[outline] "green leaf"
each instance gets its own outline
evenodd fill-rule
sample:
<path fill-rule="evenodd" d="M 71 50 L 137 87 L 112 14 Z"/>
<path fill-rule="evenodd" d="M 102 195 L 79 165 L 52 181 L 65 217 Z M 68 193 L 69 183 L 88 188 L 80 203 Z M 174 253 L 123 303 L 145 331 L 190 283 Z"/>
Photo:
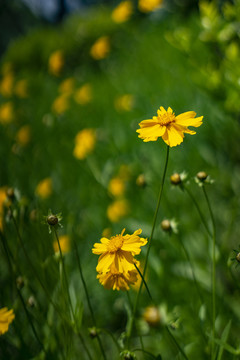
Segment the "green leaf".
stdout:
<path fill-rule="evenodd" d="M 227 325 L 223 331 L 221 339 L 222 344 L 221 343 L 218 355 L 217 360 L 221 360 L 222 359 L 222 355 L 224 350 L 224 346 L 223 345 L 226 344 L 229 334 L 231 326 L 231 320 L 230 320 Z"/>

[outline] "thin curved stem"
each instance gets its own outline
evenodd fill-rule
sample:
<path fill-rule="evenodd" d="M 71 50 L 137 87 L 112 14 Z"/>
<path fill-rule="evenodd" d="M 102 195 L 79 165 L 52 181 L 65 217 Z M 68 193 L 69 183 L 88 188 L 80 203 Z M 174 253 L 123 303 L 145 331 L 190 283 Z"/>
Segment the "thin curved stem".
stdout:
<path fill-rule="evenodd" d="M 151 301 L 153 301 L 153 299 L 151 295 L 150 291 L 144 278 L 140 270 L 134 262 L 134 265 L 140 276 L 144 284 L 149 296 Z"/>
<path fill-rule="evenodd" d="M 214 217 L 210 202 L 204 185 L 203 183 L 202 189 L 208 206 L 212 224 L 212 241 L 213 239 L 212 248 L 212 344 L 211 359 L 214 360 L 215 356 L 215 330 L 216 310 L 216 226 Z"/>
<path fill-rule="evenodd" d="M 175 344 L 179 351 L 183 356 L 186 360 L 188 360 L 188 357 L 187 356 L 177 341 L 169 329 L 170 328 L 166 325 L 165 327 L 169 335 Z"/>
<path fill-rule="evenodd" d="M 92 306 L 90 300 L 90 298 L 85 280 L 83 274 L 80 258 L 79 254 L 78 253 L 77 245 L 75 239 L 73 239 L 77 261 L 78 266 L 80 275 L 83 285 L 87 301 L 89 309 L 92 319 L 93 325 L 97 328 L 96 320 L 94 314 Z M 101 339 L 97 331 L 97 338 L 99 345 L 101 351 L 104 359 L 106 360 L 107 359 L 106 356 Z"/>
<path fill-rule="evenodd" d="M 169 156 L 169 146 L 167 146 L 166 158 L 165 163 L 162 179 L 160 186 L 157 204 L 156 209 L 154 215 L 152 228 L 150 237 L 148 243 L 148 247 L 146 257 L 145 264 L 143 272 L 143 277 L 137 294 L 135 302 L 132 316 L 130 320 L 129 330 L 127 336 L 127 346 L 129 349 L 129 345 L 132 333 L 134 320 L 135 320 L 136 313 L 141 292 L 143 284 L 143 279 L 145 276 L 146 271 L 148 263 L 148 259 L 149 255 L 155 228 L 158 212 L 160 206 L 163 190 L 166 174 Z"/>

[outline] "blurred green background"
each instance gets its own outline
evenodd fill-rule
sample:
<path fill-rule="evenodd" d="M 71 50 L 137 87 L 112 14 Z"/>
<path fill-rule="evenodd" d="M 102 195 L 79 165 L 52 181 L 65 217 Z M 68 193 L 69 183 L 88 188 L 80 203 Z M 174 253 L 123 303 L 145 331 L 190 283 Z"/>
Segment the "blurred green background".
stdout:
<path fill-rule="evenodd" d="M 157 8 L 148 9 L 136 1 L 127 1 L 126 9 L 113 13 L 120 2 L 113 1 L 85 4 L 71 12 L 50 18 L 34 15 L 21 2 L 2 2 L 0 10 L 1 25 L 0 126 L 0 150 L 1 162 L 0 185 L 0 226 L 2 243 L 6 241 L 14 259 L 13 269 L 9 268 L 2 245 L 0 266 L 1 280 L 0 307 L 14 308 L 16 317 L 7 334 L 0 337 L 0 359 L 45 359 L 44 354 L 34 336 L 16 291 L 15 278 L 22 275 L 25 285 L 21 291 L 26 304 L 32 295 L 35 303 L 28 308 L 38 333 L 51 359 L 78 359 L 81 346 L 73 331 L 64 327 L 42 290 L 17 240 L 17 235 L 7 209 L 6 189 L 13 188 L 15 196 L 12 204 L 24 245 L 39 275 L 54 299 L 68 312 L 62 299 L 59 278 L 59 259 L 54 252 L 54 237 L 42 223 L 50 208 L 54 213 L 62 213 L 62 227 L 58 231 L 60 236 L 66 236 L 70 243 L 66 250 L 65 260 L 70 283 L 71 296 L 78 312 L 78 320 L 94 359 L 100 356 L 96 341 L 88 337 L 88 328 L 92 326 L 76 262 L 76 256 L 72 243 L 76 241 L 98 325 L 113 333 L 118 339 L 125 329 L 127 318 L 126 293 L 103 289 L 96 278 L 97 257 L 90 252 L 94 243 L 99 241 L 103 233 L 109 236 L 119 234 L 124 227 L 129 234 L 141 227 L 144 236 L 149 238 L 166 151 L 164 141 L 144 143 L 137 136 L 138 123 L 155 115 L 160 106 L 171 107 L 176 115 L 191 110 L 204 117 L 202 125 L 194 136 L 186 136 L 182 145 L 170 149 L 170 161 L 147 276 L 150 289 L 166 319 L 175 328 L 175 333 L 190 359 L 210 359 L 207 337 L 210 333 L 208 308 L 211 313 L 211 244 L 198 215 L 186 193 L 171 185 L 169 178 L 172 173 L 185 171 L 188 175 L 189 186 L 210 225 L 207 207 L 201 190 L 193 179 L 198 171 L 205 170 L 216 182 L 207 188 L 217 225 L 217 332 L 219 339 L 228 322 L 232 320 L 229 344 L 234 348 L 239 347 L 239 268 L 235 266 L 233 249 L 239 249 L 240 116 L 239 90 L 240 86 L 240 1 L 161 1 Z M 169 340 L 161 325 L 153 328 L 141 317 L 149 301 L 144 291 L 138 317 L 146 348 L 154 354 L 161 354 L 163 359 L 180 359 L 177 348 Z M 202 306 L 193 283 L 190 267 L 180 243 L 185 243 L 205 300 Z M 178 221 L 178 234 L 164 234 L 159 223 L 166 218 Z M 106 333 L 102 337 L 109 359 L 118 359 L 119 355 L 110 337 Z M 239 359 L 238 355 L 224 351 L 223 359 Z M 134 289 L 129 292 L 132 299 L 137 295 Z M 138 258 L 144 260 L 145 248 Z M 137 359 L 149 358 L 138 353 Z M 140 347 L 136 336 L 135 347 Z"/>

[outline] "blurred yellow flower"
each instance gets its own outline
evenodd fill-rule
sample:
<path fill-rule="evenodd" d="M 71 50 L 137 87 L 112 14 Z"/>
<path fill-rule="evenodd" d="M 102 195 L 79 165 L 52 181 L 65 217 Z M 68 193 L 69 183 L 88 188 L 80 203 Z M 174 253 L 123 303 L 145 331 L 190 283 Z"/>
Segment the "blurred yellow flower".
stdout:
<path fill-rule="evenodd" d="M 28 96 L 28 87 L 27 80 L 23 79 L 24 80 L 20 80 L 16 83 L 14 91 L 17 96 L 21 98 L 27 98 Z"/>
<path fill-rule="evenodd" d="M 36 188 L 36 194 L 43 199 L 45 199 L 49 197 L 52 193 L 52 182 L 51 178 L 48 177 L 40 181 Z"/>
<path fill-rule="evenodd" d="M 73 78 L 66 78 L 68 79 L 63 80 L 59 86 L 58 90 L 60 91 L 58 92 L 65 94 L 70 95 L 73 91 L 75 79 Z"/>
<path fill-rule="evenodd" d="M 79 104 L 84 105 L 88 103 L 92 100 L 92 88 L 90 84 L 88 83 L 87 83 L 83 85 L 83 86 L 76 90 L 74 97 L 75 101 Z"/>
<path fill-rule="evenodd" d="M 49 71 L 52 75 L 59 76 L 63 68 L 64 64 L 64 56 L 62 51 L 61 50 L 57 50 L 50 55 L 48 65 Z"/>
<path fill-rule="evenodd" d="M 89 154 L 94 150 L 96 142 L 96 132 L 94 129 L 88 128 L 89 129 L 84 129 L 77 134 L 75 138 L 75 146 L 73 152 L 73 154 L 76 158 L 81 160 L 86 158 L 88 154 Z"/>
<path fill-rule="evenodd" d="M 124 194 L 125 190 L 125 182 L 119 177 L 115 177 L 111 179 L 108 185 L 108 190 L 110 193 L 112 195 L 116 197 L 120 197 Z"/>
<path fill-rule="evenodd" d="M 128 273 L 128 271 L 135 270 L 135 265 L 140 263 L 134 259 L 134 256 L 140 254 L 142 246 L 146 245 L 148 239 L 142 238 L 139 236 L 142 232 L 141 228 L 137 230 L 131 235 L 128 234 L 124 235 L 125 229 L 123 229 L 121 233 L 108 239 L 109 238 L 101 238 L 101 243 L 95 243 L 92 250 L 93 254 L 100 255 L 96 269 L 100 273 L 106 273 L 110 271 L 114 273 Z"/>
<path fill-rule="evenodd" d="M 110 44 L 109 37 L 105 36 L 101 36 L 103 37 L 98 38 L 94 44 L 92 46 L 90 50 L 90 54 L 95 60 L 99 60 L 103 59 L 107 57 L 110 51 Z"/>
<path fill-rule="evenodd" d="M 144 320 L 151 326 L 154 327 L 159 326 L 161 322 L 161 318 L 160 313 L 158 307 L 154 306 L 149 306 L 145 308 L 143 315 Z"/>
<path fill-rule="evenodd" d="M 111 228 L 108 227 L 106 228 L 102 231 L 102 237 L 108 237 L 106 238 L 111 237 L 112 232 Z"/>
<path fill-rule="evenodd" d="M 124 290 L 129 290 L 129 285 L 133 285 L 136 282 L 137 278 L 137 270 L 134 269 L 130 271 L 126 272 L 121 272 L 117 271 L 117 270 L 113 264 L 110 269 L 107 273 L 100 273 L 97 275 L 97 279 L 98 277 L 100 283 L 107 289 L 119 290 L 126 291 Z"/>
<path fill-rule="evenodd" d="M 0 123 L 4 124 L 8 124 L 8 123 L 12 122 L 14 116 L 13 111 L 13 107 L 12 102 L 8 101 L 10 102 L 5 103 L 0 106 Z"/>
<path fill-rule="evenodd" d="M 125 94 L 125 95 L 120 96 L 115 99 L 114 105 L 116 110 L 119 111 L 131 111 L 133 108 L 134 103 L 134 99 L 133 95 L 129 94 Z"/>
<path fill-rule="evenodd" d="M 128 214 L 129 210 L 129 205 L 127 201 L 128 200 L 122 199 L 118 199 L 120 200 L 116 200 L 108 206 L 107 211 L 107 215 L 110 221 L 115 223 L 116 222 L 117 222 L 122 218 Z"/>
<path fill-rule="evenodd" d="M 17 143 L 23 146 L 25 146 L 29 143 L 31 136 L 31 130 L 29 125 L 23 125 L 19 130 L 16 135 L 16 139 Z"/>
<path fill-rule="evenodd" d="M 5 203 L 7 199 L 7 195 L 6 192 L 7 188 L 5 187 L 1 187 L 0 190 L 0 231 L 4 230 L 3 229 L 3 223 L 4 207 L 4 203 Z"/>
<path fill-rule="evenodd" d="M 126 1 L 122 1 L 113 11 L 111 16 L 113 21 L 117 23 L 122 23 L 128 20 L 132 14 L 133 12 L 133 6 L 131 1 L 127 0 Z"/>
<path fill-rule="evenodd" d="M 2 335 L 8 331 L 9 326 L 12 322 L 14 320 L 15 316 L 13 312 L 13 309 L 9 310 L 5 307 L 0 309 L 0 335 Z"/>
<path fill-rule="evenodd" d="M 168 107 L 167 111 L 162 107 L 157 111 L 157 116 L 153 116 L 153 119 L 144 120 L 139 124 L 141 128 L 137 130 L 139 139 L 140 137 L 145 142 L 152 141 L 156 141 L 161 136 L 165 143 L 171 147 L 178 145 L 183 142 L 184 133 L 191 134 L 191 135 L 196 134 L 196 132 L 188 129 L 188 126 L 198 127 L 202 124 L 202 120 L 203 116 L 195 118 L 196 114 L 194 111 L 189 111 L 176 116 L 175 115 L 170 107 Z"/>
<path fill-rule="evenodd" d="M 160 7 L 163 1 L 164 0 L 139 0 L 138 3 L 138 7 L 140 11 L 146 13 L 151 12 L 155 10 Z"/>
<path fill-rule="evenodd" d="M 65 254 L 69 252 L 70 250 L 70 239 L 68 235 L 62 235 L 60 236 L 59 237 L 59 241 L 62 253 Z M 53 248 L 55 253 L 59 253 L 58 241 L 54 241 L 53 246 Z"/>
<path fill-rule="evenodd" d="M 57 97 L 54 101 L 52 105 L 52 109 L 56 114 L 60 115 L 66 111 L 69 107 L 69 100 L 67 94 L 61 94 L 61 95 Z"/>
<path fill-rule="evenodd" d="M 12 72 L 11 71 L 7 71 L 4 76 L 0 84 L 0 92 L 3 96 L 8 97 L 12 95 L 13 89 L 14 76 Z"/>

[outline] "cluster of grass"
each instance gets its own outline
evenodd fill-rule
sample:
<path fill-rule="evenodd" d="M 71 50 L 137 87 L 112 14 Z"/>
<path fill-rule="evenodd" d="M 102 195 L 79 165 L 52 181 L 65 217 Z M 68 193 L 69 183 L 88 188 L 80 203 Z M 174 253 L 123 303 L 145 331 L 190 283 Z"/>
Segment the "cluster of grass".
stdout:
<path fill-rule="evenodd" d="M 2 60 L 0 110 L 1 164 L 0 193 L 1 239 L 0 265 L 1 281 L 0 307 L 14 308 L 15 318 L 7 333 L 0 337 L 0 356 L 4 359 L 71 359 L 88 358 L 79 338 L 79 330 L 93 359 L 102 357 L 96 338 L 92 339 L 88 329 L 94 327 L 79 271 L 77 254 L 79 255 L 95 318 L 107 359 L 118 359 L 120 351 L 112 339 L 112 334 L 121 350 L 125 349 L 124 333 L 131 312 L 126 292 L 107 290 L 96 279 L 97 257 L 90 252 L 94 243 L 99 241 L 103 233 L 109 236 L 121 233 L 123 227 L 130 234 L 140 227 L 143 231 L 143 236 L 149 238 L 165 156 L 165 145 L 161 138 L 156 142 L 143 143 L 137 136 L 136 131 L 141 120 L 153 118 L 159 106 L 171 106 L 176 114 L 191 110 L 204 117 L 203 124 L 194 136 L 187 135 L 181 145 L 170 149 L 170 156 L 164 190 L 151 249 L 146 280 L 159 313 L 155 323 L 143 316 L 147 306 L 153 305 L 143 287 L 134 328 L 131 350 L 141 348 L 138 333 L 142 334 L 145 350 L 153 355 L 138 351 L 134 352 L 138 359 L 177 359 L 184 358 L 177 344 L 181 347 L 189 360 L 211 358 L 212 307 L 211 265 L 212 261 L 212 241 L 205 229 L 198 211 L 187 191 L 171 184 L 170 175 L 176 172 L 188 174 L 186 185 L 204 215 L 207 226 L 211 229 L 211 218 L 204 193 L 194 179 L 198 171 L 204 171 L 216 181 L 206 189 L 213 209 L 217 232 L 216 261 L 216 355 L 213 359 L 237 359 L 239 352 L 239 272 L 233 251 L 239 247 L 239 140 L 240 130 L 237 120 L 238 108 L 231 111 L 217 91 L 206 82 L 206 72 L 196 70 L 196 64 L 201 70 L 210 57 L 219 63 L 219 53 L 206 45 L 200 35 L 202 31 L 199 12 L 193 13 L 187 18 L 169 12 L 166 7 L 145 15 L 134 13 L 125 23 L 115 23 L 111 17 L 111 9 L 98 7 L 85 14 L 69 17 L 62 26 L 37 30 L 18 40 L 9 48 Z M 44 217 L 50 209 L 54 214 L 61 213 L 63 218 L 56 234 L 70 237 L 70 247 L 64 256 L 69 291 L 75 314 L 73 321 L 66 294 L 62 289 L 64 278 L 61 259 L 52 246 L 56 239 L 54 231 L 50 233 Z M 92 129 L 94 136 L 93 145 L 86 156 L 74 157 L 78 133 L 85 129 Z M 101 37 L 107 38 L 106 55 L 101 60 L 91 56 L 91 47 Z M 178 233 L 163 231 L 160 225 L 163 219 L 174 219 L 178 224 Z M 119 194 L 114 193 L 109 184 L 116 177 L 123 187 Z M 51 68 L 48 61 L 55 54 L 60 69 Z M 134 286 L 128 293 L 133 303 L 138 290 Z M 227 94 L 236 89 L 229 80 L 225 90 Z M 224 75 L 226 63 L 222 60 L 218 78 Z M 143 265 L 147 250 L 143 248 L 139 259 Z M 171 330 L 177 343 L 169 336 L 165 326 Z M 67 79 L 69 85 L 68 91 L 63 84 Z M 234 56 L 234 63 L 240 60 Z"/>

